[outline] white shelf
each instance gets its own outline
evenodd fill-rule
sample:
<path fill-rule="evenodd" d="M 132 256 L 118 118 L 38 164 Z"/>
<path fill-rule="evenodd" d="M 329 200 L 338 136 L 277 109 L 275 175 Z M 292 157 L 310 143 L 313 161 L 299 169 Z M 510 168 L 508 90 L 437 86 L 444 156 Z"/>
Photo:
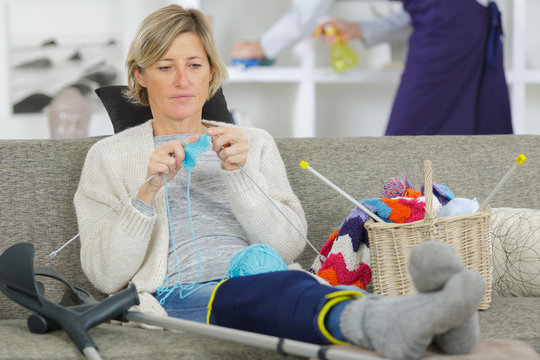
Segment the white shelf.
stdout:
<path fill-rule="evenodd" d="M 506 72 L 506 78 L 509 85 L 531 85 L 540 84 L 540 70 L 525 70 L 520 73 L 518 78 L 516 75 L 516 71 L 508 70 Z"/>
<path fill-rule="evenodd" d="M 315 83 L 328 84 L 341 84 L 386 83 L 398 84 L 402 71 L 400 70 L 395 70 L 373 69 L 361 68 L 351 69 L 345 72 L 338 74 L 331 68 L 319 69 L 314 70 L 313 74 Z"/>
<path fill-rule="evenodd" d="M 304 81 L 308 81 L 320 84 L 328 84 L 383 83 L 395 83 L 399 82 L 402 70 L 385 70 L 360 68 L 352 69 L 340 74 L 336 73 L 332 68 L 319 68 L 312 71 L 309 79 L 304 79 L 301 67 L 255 67 L 244 69 L 240 69 L 236 67 L 229 67 L 229 83 L 298 83 Z"/>
<path fill-rule="evenodd" d="M 533 84 L 540 85 L 540 70 L 527 70 L 525 73 L 525 83 L 528 84 Z"/>
<path fill-rule="evenodd" d="M 252 67 L 244 69 L 236 67 L 228 67 L 229 77 L 229 82 L 232 83 L 294 83 L 302 81 L 302 73 L 298 67 Z"/>

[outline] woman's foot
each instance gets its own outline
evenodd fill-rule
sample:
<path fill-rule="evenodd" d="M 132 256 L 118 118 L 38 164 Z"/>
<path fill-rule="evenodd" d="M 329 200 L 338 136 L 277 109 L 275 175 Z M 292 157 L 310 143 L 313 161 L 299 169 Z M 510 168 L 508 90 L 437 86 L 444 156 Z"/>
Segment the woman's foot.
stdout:
<path fill-rule="evenodd" d="M 408 270 L 417 291 L 421 293 L 441 290 L 450 277 L 466 268 L 452 246 L 438 241 L 429 240 L 414 246 L 409 257 Z"/>
<path fill-rule="evenodd" d="M 343 335 L 351 342 L 374 350 L 386 357 L 392 359 L 416 359 L 421 358 L 435 336 L 463 326 L 474 316 L 485 292 L 485 283 L 481 276 L 474 272 L 465 269 L 450 277 L 441 290 L 399 297 L 388 297 L 372 296 L 352 301 L 343 311 L 340 324 Z"/>
<path fill-rule="evenodd" d="M 471 318 L 466 323 L 459 327 L 448 331 L 446 333 L 435 336 L 433 341 L 445 354 L 454 355 L 462 355 L 470 353 L 475 346 L 479 338 L 480 333 L 479 328 L 479 321 L 478 312 L 475 312 Z"/>
<path fill-rule="evenodd" d="M 451 276 L 463 270 L 465 266 L 458 256 L 452 246 L 438 241 L 426 241 L 415 246 L 410 254 L 408 267 L 411 278 L 416 288 L 420 292 L 428 292 L 440 290 Z M 479 324 L 477 311 L 464 325 L 437 336 L 433 340 L 445 354 L 465 354 L 470 353 L 478 341 L 479 335 Z"/>

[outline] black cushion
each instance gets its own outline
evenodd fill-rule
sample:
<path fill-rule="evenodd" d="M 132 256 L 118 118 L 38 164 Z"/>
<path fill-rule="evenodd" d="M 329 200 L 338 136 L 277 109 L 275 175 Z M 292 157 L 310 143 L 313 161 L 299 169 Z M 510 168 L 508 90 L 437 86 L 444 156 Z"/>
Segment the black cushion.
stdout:
<path fill-rule="evenodd" d="M 123 96 L 123 92 L 128 86 L 116 85 L 111 86 L 98 87 L 95 91 L 105 107 L 108 113 L 112 123 L 115 134 L 126 129 L 143 123 L 152 118 L 153 118 L 150 106 L 144 106 L 131 103 Z M 202 111 L 202 116 L 204 119 L 224 122 L 227 123 L 232 123 L 232 119 L 221 87 L 204 105 Z"/>

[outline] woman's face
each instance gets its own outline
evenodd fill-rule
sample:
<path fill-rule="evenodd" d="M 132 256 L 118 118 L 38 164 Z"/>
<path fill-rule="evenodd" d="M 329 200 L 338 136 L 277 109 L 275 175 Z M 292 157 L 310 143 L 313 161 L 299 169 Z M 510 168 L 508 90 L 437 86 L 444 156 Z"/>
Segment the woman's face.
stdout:
<path fill-rule="evenodd" d="M 198 35 L 192 31 L 177 36 L 166 53 L 154 64 L 143 71 L 135 73 L 140 84 L 147 89 L 149 101 L 155 121 L 170 121 L 175 122 L 188 120 L 188 123 L 200 123 L 202 115 L 202 108 L 208 97 L 210 80 L 212 72 L 206 51 Z"/>

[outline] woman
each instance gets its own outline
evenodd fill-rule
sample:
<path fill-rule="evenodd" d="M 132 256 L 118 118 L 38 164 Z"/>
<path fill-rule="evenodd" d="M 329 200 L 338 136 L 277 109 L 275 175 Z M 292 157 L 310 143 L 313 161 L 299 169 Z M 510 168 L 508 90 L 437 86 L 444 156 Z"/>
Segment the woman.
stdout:
<path fill-rule="evenodd" d="M 304 241 L 269 204 L 242 171 L 230 171 L 242 166 L 265 189 L 289 218 L 305 233 L 307 225 L 301 205 L 288 184 L 284 167 L 274 142 L 268 134 L 260 130 L 218 126 L 214 123 L 201 121 L 202 105 L 219 87 L 226 76 L 226 69 L 216 50 L 210 28 L 202 15 L 196 12 L 189 17 L 172 7 L 151 15 L 142 26 L 131 47 L 127 61 L 130 98 L 144 105 L 151 104 L 154 120 L 99 143 L 90 151 L 75 200 L 79 210 L 80 226 L 105 210 L 132 190 L 152 174 L 159 174 L 141 188 L 131 204 L 122 207 L 116 217 L 105 218 L 82 242 L 82 265 L 89 277 L 102 292 L 111 293 L 119 290 L 132 280 L 143 294 L 155 291 L 167 275 L 174 284 L 177 274 L 166 263 L 175 263 L 174 256 L 168 254 L 169 232 L 164 190 L 164 175 L 168 176 L 172 210 L 184 215 L 187 209 L 173 195 L 187 197 L 184 189 L 185 173 L 176 178 L 184 155 L 182 137 L 189 144 L 205 132 L 214 137 L 213 150 L 198 157 L 198 166 L 193 172 L 191 194 L 194 216 L 206 216 L 194 224 L 204 263 L 213 267 L 203 267 L 201 281 L 220 279 L 226 270 L 230 257 L 251 243 L 267 243 L 277 250 L 286 262 L 290 262 L 300 254 L 304 247 Z M 183 264 L 182 282 L 193 283 L 199 278 L 197 252 L 189 245 L 191 236 L 189 232 L 177 234 L 187 239 L 180 260 Z M 164 313 L 152 296 L 141 307 L 149 307 Z M 178 227 L 184 226 L 189 219 L 180 216 L 174 219 Z M 220 228 L 224 236 L 212 236 Z M 212 178 L 202 183 L 199 178 Z M 130 227 L 138 223 L 136 232 Z"/>
<path fill-rule="evenodd" d="M 446 335 L 441 342 L 445 348 L 453 348 L 456 339 L 476 339 L 473 332 L 477 327 L 476 309 L 483 295 L 484 285 L 480 276 L 464 270 L 455 254 L 444 257 L 444 262 L 458 261 L 431 292 L 405 298 L 385 299 L 374 296 L 363 299 L 358 291 L 342 290 L 322 285 L 311 275 L 301 271 L 282 271 L 224 279 L 229 261 L 236 253 L 255 243 L 271 245 L 288 265 L 303 250 L 306 222 L 303 211 L 287 180 L 285 168 L 273 139 L 263 130 L 218 125 L 201 119 L 202 104 L 221 84 L 226 76 L 224 64 L 218 56 L 209 24 L 200 12 L 171 5 L 153 12 L 142 23 L 131 46 L 127 61 L 129 96 L 135 102 L 151 105 L 153 120 L 97 142 L 88 153 L 75 199 L 79 226 L 84 227 L 142 184 L 132 201 L 123 202 L 116 212 L 105 217 L 81 237 L 81 259 L 83 270 L 93 284 L 104 293 L 115 293 L 133 282 L 138 288 L 141 303 L 139 310 L 318 343 L 354 342 L 398 358 L 420 356 L 436 334 L 453 334 L 450 340 Z M 401 340 L 379 341 L 390 327 L 405 334 Z M 251 178 L 258 184 L 280 209 L 270 206 Z M 213 138 L 211 148 L 203 143 L 209 134 Z M 280 211 L 299 229 L 300 234 L 285 220 Z M 193 145 L 203 150 L 192 158 Z M 403 323 L 403 310 L 413 319 Z M 458 345 L 460 352 L 471 350 Z M 432 274 L 431 268 L 419 273 Z"/>

